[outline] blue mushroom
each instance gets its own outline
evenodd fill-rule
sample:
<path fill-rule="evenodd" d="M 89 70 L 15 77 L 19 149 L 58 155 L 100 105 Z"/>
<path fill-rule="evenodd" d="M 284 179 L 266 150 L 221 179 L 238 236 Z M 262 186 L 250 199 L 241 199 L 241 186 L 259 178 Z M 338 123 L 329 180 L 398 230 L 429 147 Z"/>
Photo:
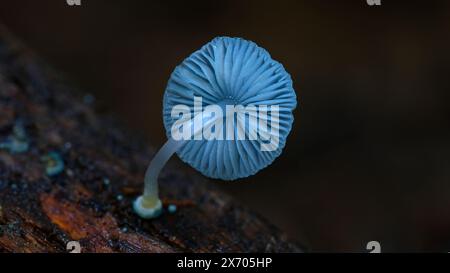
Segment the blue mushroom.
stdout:
<path fill-rule="evenodd" d="M 168 212 L 172 214 L 174 214 L 177 210 L 177 206 L 173 204 L 170 204 L 167 209 L 168 209 Z"/>
<path fill-rule="evenodd" d="M 135 212 L 143 218 L 153 218 L 160 215 L 162 207 L 158 194 L 158 185 L 157 180 L 160 170 L 175 152 L 184 161 L 203 174 L 208 177 L 225 180 L 233 180 L 250 176 L 271 164 L 281 153 L 293 123 L 293 111 L 297 105 L 296 97 L 291 78 L 280 63 L 272 59 L 268 52 L 254 43 L 240 38 L 217 37 L 183 61 L 173 72 L 168 82 L 163 101 L 163 120 L 168 140 L 155 156 L 146 172 L 144 194 L 134 202 Z"/>
<path fill-rule="evenodd" d="M 8 137 L 7 141 L 3 142 L 0 143 L 0 149 L 5 149 L 9 151 L 10 153 L 14 154 L 18 154 L 27 152 L 29 148 L 29 141 L 24 127 L 23 127 L 22 123 L 18 122 L 13 128 L 13 130 L 12 134 Z"/>
<path fill-rule="evenodd" d="M 55 152 L 51 152 L 46 155 L 42 157 L 42 159 L 45 163 L 46 174 L 49 176 L 54 176 L 58 175 L 63 172 L 64 168 L 65 168 L 63 159 L 61 157 L 59 153 Z"/>

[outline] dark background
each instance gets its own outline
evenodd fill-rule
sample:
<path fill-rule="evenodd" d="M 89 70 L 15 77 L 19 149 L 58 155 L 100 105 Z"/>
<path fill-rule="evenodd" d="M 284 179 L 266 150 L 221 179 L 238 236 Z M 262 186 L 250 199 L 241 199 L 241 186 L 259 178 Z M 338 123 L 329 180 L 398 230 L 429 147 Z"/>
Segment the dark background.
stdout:
<path fill-rule="evenodd" d="M 253 209 L 259 212 L 314 251 L 364 251 L 367 241 L 379 240 L 383 251 L 450 251 L 450 74 L 450 1 L 383 1 L 380 7 L 368 7 L 365 0 L 255 1 L 240 0 L 230 1 L 144 1 L 82 0 L 82 7 L 69 7 L 64 0 L 2 0 L 0 4 L 0 21 L 43 58 L 65 74 L 82 89 L 92 93 L 103 110 L 116 115 L 133 130 L 146 136 L 151 145 L 161 146 L 165 140 L 161 114 L 163 93 L 171 71 L 188 55 L 216 36 L 238 36 L 254 41 L 263 47 L 291 73 L 299 100 L 294 126 L 283 154 L 274 164 L 250 178 L 235 182 L 214 182 Z"/>

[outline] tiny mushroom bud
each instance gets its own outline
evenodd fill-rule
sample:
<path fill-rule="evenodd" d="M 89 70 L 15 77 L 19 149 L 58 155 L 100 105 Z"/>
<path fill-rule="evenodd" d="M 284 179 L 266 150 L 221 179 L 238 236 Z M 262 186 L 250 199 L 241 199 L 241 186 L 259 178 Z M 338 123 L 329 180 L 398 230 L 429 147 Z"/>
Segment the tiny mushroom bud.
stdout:
<path fill-rule="evenodd" d="M 59 153 L 55 152 L 51 152 L 41 158 L 43 160 L 45 164 L 46 174 L 49 176 L 55 176 L 61 173 L 64 169 L 64 162 Z"/>
<path fill-rule="evenodd" d="M 15 154 L 24 153 L 28 151 L 29 147 L 29 141 L 27 135 L 23 126 L 21 122 L 17 122 L 14 126 L 13 128 L 13 132 L 12 133 L 5 142 L 1 142 L 0 145 L 0 149 L 4 149 L 8 150 L 11 154 Z"/>
<path fill-rule="evenodd" d="M 158 174 L 174 152 L 184 161 L 208 177 L 226 180 L 234 180 L 252 175 L 271 164 L 281 153 L 293 123 L 293 111 L 297 105 L 296 97 L 291 78 L 280 63 L 272 59 L 268 52 L 254 43 L 240 38 L 218 37 L 195 52 L 176 67 L 170 78 L 164 95 L 163 106 L 163 119 L 168 140 L 153 158 L 145 174 L 145 187 L 143 195 L 137 198 L 134 204 L 134 210 L 140 216 L 147 219 L 154 218 L 162 213 L 162 205 L 158 193 Z M 176 208 L 169 208 L 173 213 Z"/>
<path fill-rule="evenodd" d="M 170 204 L 167 209 L 168 209 L 168 212 L 172 214 L 176 212 L 177 210 L 177 206 L 173 204 Z"/>

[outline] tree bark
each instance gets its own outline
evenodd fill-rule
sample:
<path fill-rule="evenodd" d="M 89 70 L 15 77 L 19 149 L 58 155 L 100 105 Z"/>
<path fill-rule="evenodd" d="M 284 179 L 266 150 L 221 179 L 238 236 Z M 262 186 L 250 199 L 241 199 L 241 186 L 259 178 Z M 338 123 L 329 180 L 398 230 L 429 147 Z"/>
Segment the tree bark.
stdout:
<path fill-rule="evenodd" d="M 65 81 L 58 72 L 48 67 L 29 50 L 14 39 L 4 27 L 0 26 L 0 144 L 0 201 L 0 252 L 66 252 L 67 241 L 79 241 L 83 252 L 303 252 L 298 244 L 287 241 L 285 237 L 277 228 L 215 188 L 213 184 L 198 174 L 174 163 L 168 164 L 160 177 L 160 189 L 164 205 L 175 204 L 178 209 L 174 214 L 166 212 L 156 220 L 144 220 L 135 215 L 131 208 L 132 201 L 142 192 L 144 172 L 156 150 L 150 147 L 140 138 L 133 135 L 110 117 L 96 112 L 91 97 L 85 96 Z"/>

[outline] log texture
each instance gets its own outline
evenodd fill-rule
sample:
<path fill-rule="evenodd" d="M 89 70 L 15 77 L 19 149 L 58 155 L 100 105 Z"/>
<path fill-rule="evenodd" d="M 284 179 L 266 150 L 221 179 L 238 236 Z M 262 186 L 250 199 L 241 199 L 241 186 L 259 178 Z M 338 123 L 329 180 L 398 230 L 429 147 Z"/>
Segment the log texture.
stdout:
<path fill-rule="evenodd" d="M 141 139 L 119 125 L 111 117 L 96 113 L 90 96 L 85 96 L 66 82 L 60 74 L 46 65 L 29 50 L 14 39 L 5 28 L 0 27 L 0 252 L 67 252 L 66 247 L 68 241 L 79 241 L 83 252 L 299 252 L 303 250 L 298 244 L 289 242 L 279 230 L 262 218 L 239 204 L 231 198 L 218 190 L 202 176 L 173 163 L 166 166 L 160 178 L 161 194 L 165 206 L 176 203 L 178 210 L 172 214 L 166 212 L 156 220 L 142 220 L 131 211 L 131 203 L 142 190 L 144 171 L 156 150 L 150 147 Z"/>

